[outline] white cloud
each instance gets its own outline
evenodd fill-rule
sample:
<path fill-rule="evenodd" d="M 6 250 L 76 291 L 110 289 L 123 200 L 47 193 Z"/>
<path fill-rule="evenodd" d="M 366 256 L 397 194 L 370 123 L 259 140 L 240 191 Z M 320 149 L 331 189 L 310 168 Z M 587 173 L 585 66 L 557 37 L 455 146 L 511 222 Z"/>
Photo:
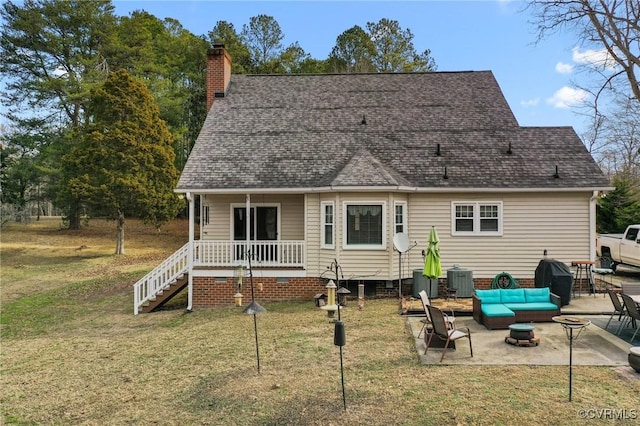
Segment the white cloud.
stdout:
<path fill-rule="evenodd" d="M 527 100 L 522 100 L 520 103 L 521 106 L 526 107 L 533 107 L 538 105 L 540 101 L 540 98 L 538 97 L 535 98 Z"/>
<path fill-rule="evenodd" d="M 586 100 L 589 95 L 586 91 L 565 86 L 555 92 L 553 96 L 547 99 L 547 103 L 552 105 L 556 108 L 560 108 L 565 109 L 582 103 Z"/>
<path fill-rule="evenodd" d="M 570 74 L 573 70 L 573 65 L 561 62 L 558 62 L 555 67 L 556 72 L 560 73 L 561 74 Z"/>
<path fill-rule="evenodd" d="M 572 58 L 576 63 L 583 64 L 593 65 L 597 67 L 601 67 L 611 69 L 616 69 L 616 64 L 614 60 L 610 54 L 604 49 L 596 50 L 588 49 L 582 52 L 577 48 L 572 49 Z"/>

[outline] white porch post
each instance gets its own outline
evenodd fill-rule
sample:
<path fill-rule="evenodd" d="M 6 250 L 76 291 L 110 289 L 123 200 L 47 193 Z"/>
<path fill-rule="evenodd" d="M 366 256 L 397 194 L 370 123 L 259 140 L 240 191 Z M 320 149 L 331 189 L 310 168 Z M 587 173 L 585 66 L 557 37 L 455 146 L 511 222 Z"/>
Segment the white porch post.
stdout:
<path fill-rule="evenodd" d="M 188 303 L 187 310 L 191 312 L 193 305 L 193 267 L 194 251 L 195 229 L 195 201 L 193 196 L 190 192 L 186 192 L 186 197 L 189 203 L 189 235 L 188 258 Z"/>
<path fill-rule="evenodd" d="M 250 241 L 251 221 L 250 207 L 251 203 L 250 198 L 251 198 L 249 193 L 247 193 L 246 196 L 246 255 L 249 256 Z M 247 265 L 248 267 L 248 259 L 246 259 Z"/>

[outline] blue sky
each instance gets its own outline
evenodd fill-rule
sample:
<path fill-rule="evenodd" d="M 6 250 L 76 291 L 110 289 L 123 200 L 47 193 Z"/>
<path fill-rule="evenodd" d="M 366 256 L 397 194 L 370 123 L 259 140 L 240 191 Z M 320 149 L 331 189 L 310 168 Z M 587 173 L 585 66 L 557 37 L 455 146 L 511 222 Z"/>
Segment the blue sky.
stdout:
<path fill-rule="evenodd" d="M 411 30 L 414 35 L 414 47 L 419 51 L 430 49 L 440 71 L 492 70 L 521 126 L 572 126 L 580 135 L 586 128 L 585 119 L 570 106 L 584 95 L 571 88 L 574 77 L 574 67 L 580 60 L 582 51 L 576 48 L 576 37 L 572 34 L 557 34 L 536 44 L 535 26 L 528 22 L 531 18 L 523 9 L 523 1 L 299 1 L 169 1 L 149 0 L 144 1 L 114 1 L 117 15 L 126 15 L 135 10 L 143 9 L 161 19 L 168 17 L 176 18 L 186 29 L 197 35 L 206 34 L 220 20 L 231 22 L 239 32 L 252 16 L 266 14 L 276 18 L 285 36 L 284 46 L 297 41 L 303 49 L 317 59 L 325 59 L 335 44 L 337 36 L 355 25 L 365 28 L 366 22 L 376 22 L 383 18 L 397 20 L 402 28 Z"/>

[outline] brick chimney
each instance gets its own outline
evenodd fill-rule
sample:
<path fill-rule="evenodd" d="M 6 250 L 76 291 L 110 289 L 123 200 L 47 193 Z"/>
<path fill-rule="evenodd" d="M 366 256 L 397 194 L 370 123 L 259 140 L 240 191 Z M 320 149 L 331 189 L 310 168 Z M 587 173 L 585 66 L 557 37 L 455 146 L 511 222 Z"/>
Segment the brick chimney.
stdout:
<path fill-rule="evenodd" d="M 207 77 L 206 81 L 207 89 L 207 112 L 211 107 L 215 98 L 221 98 L 225 96 L 229 84 L 231 73 L 231 60 L 230 56 L 222 43 L 214 43 L 213 47 L 208 51 L 207 60 Z"/>

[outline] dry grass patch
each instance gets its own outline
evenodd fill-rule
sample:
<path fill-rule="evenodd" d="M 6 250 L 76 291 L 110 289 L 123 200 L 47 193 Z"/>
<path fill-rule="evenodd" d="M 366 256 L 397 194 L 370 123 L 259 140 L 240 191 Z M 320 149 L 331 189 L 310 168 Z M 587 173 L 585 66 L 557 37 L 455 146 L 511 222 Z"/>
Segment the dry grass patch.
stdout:
<path fill-rule="evenodd" d="M 139 234 L 130 229 L 127 239 L 131 254 L 121 258 L 111 255 L 112 241 L 105 236 L 86 237 L 83 243 L 99 252 L 93 263 L 80 261 L 75 273 L 57 277 L 54 285 L 44 272 L 38 279 L 32 271 L 46 271 L 47 257 L 33 256 L 33 252 L 47 252 L 34 241 L 46 242 L 46 247 L 74 247 L 61 230 L 23 228 L 25 247 L 12 235 L 12 276 L 21 281 L 20 272 L 43 285 L 19 295 L 20 286 L 12 285 L 18 294 L 8 294 L 2 307 L 2 355 L 0 383 L 2 412 L 4 424 L 134 424 L 317 425 L 390 424 L 421 425 L 530 424 L 568 425 L 584 423 L 577 410 L 594 408 L 637 409 L 640 398 L 640 382 L 627 380 L 609 367 L 574 367 L 574 402 L 568 403 L 567 367 L 507 366 L 421 366 L 403 317 L 398 316 L 395 300 L 368 300 L 362 312 L 351 306 L 343 311 L 347 337 L 344 353 L 347 411 L 342 408 L 339 349 L 333 345 L 333 326 L 322 311 L 313 306 L 313 302 L 265 303 L 268 313 L 257 316 L 262 374 L 257 374 L 253 318 L 232 307 L 184 312 L 184 296 L 161 312 L 132 316 L 131 284 L 153 266 L 153 261 L 185 243 L 181 227 L 173 234 L 150 235 L 142 225 Z M 4 294 L 5 270 L 3 263 L 2 278 Z M 6 253 L 3 234 L 2 257 Z M 68 256 L 71 265 L 78 260 Z"/>

